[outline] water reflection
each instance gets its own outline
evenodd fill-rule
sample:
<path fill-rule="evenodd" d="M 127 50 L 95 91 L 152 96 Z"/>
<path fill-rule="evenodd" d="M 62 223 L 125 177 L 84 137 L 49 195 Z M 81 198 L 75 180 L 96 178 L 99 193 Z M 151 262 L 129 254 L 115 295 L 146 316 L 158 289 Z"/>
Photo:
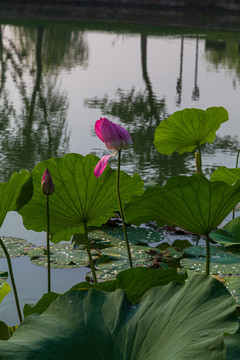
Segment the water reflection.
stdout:
<path fill-rule="evenodd" d="M 199 37 L 197 34 L 196 39 L 196 46 L 195 63 L 194 80 L 194 87 L 192 93 L 192 100 L 197 101 L 199 100 L 200 94 L 200 90 L 197 83 L 198 79 L 198 66 L 199 48 Z"/>
<path fill-rule="evenodd" d="M 180 57 L 179 76 L 177 79 L 176 90 L 177 93 L 176 106 L 180 107 L 179 106 L 181 105 L 182 93 L 182 85 L 183 67 L 183 61 L 184 43 L 184 38 L 185 37 L 181 36 Z"/>
<path fill-rule="evenodd" d="M 23 168 L 32 169 L 38 161 L 67 153 L 69 149 L 70 134 L 68 129 L 67 116 L 69 101 L 67 92 L 61 88 L 60 79 L 60 73 L 63 69 L 70 70 L 77 64 L 86 68 L 88 59 L 88 48 L 82 33 L 65 29 L 61 31 L 38 25 L 34 27 L 15 27 L 0 25 L 0 49 L 1 77 L 0 95 L 1 109 L 0 118 L 1 181 L 6 180 L 11 174 L 13 170 L 17 171 Z"/>
<path fill-rule="evenodd" d="M 225 39 L 213 37 L 206 38 L 205 45 L 205 55 L 207 60 L 214 68 L 218 70 L 222 67 L 226 68 L 229 72 L 230 70 L 234 71 L 238 79 L 240 78 L 240 64 L 239 41 L 239 37 L 232 37 L 230 36 Z"/>
<path fill-rule="evenodd" d="M 139 30 L 129 28 L 110 32 L 94 29 L 103 45 L 99 54 L 103 54 L 105 38 L 121 33 L 123 37 L 118 37 L 111 49 L 104 53 L 104 61 L 115 70 L 116 76 L 108 90 L 104 83 L 100 91 L 93 86 L 99 81 L 102 69 L 101 60 L 96 54 L 98 44 L 91 39 L 92 32 L 83 27 L 67 23 L 48 23 L 40 22 L 35 24 L 27 24 L 18 25 L 0 24 L 0 119 L 1 181 L 9 177 L 13 170 L 18 171 L 23 167 L 31 170 L 38 161 L 69 152 L 72 142 L 70 129 L 76 112 L 85 114 L 85 123 L 79 121 L 73 131 L 81 133 L 84 125 L 89 123 L 86 136 L 90 136 L 90 127 L 94 136 L 93 126 L 96 114 L 110 116 L 112 120 L 122 123 L 132 134 L 133 145 L 123 160 L 123 165 L 131 165 L 131 172 L 138 171 L 147 180 L 156 180 L 162 184 L 169 176 L 194 172 L 194 154 L 188 154 L 165 156 L 158 153 L 153 144 L 154 132 L 159 123 L 171 113 L 185 107 L 198 107 L 205 108 L 216 104 L 204 102 L 205 91 L 200 91 L 203 85 L 202 78 L 204 60 L 218 71 L 223 67 L 232 72 L 233 81 L 237 90 L 240 68 L 239 37 L 228 36 L 221 38 L 215 34 L 187 34 L 176 31 L 171 36 L 159 29 L 153 33 L 146 28 Z M 119 47 L 118 41 L 122 38 L 126 44 L 133 38 L 137 39 L 138 52 L 134 53 L 134 64 L 140 63 L 140 67 L 130 86 L 118 86 L 122 75 L 111 59 L 113 53 Z M 229 134 L 218 136 L 214 144 L 204 146 L 203 153 L 209 157 L 218 151 L 226 151 L 233 154 L 239 147 L 238 138 Z M 153 40 L 164 49 L 164 42 L 174 40 L 175 53 L 168 56 L 162 49 L 157 53 Z M 77 109 L 73 109 L 72 88 L 79 89 L 83 89 L 77 103 Z M 169 60 L 174 64 L 164 81 L 164 67 Z M 205 173 L 210 173 L 216 165 L 213 160 L 211 164 L 206 164 Z M 161 65 L 153 57 L 153 51 L 161 57 Z M 93 147 L 87 144 L 85 153 L 92 152 Z M 67 86 L 62 84 L 66 78 L 71 78 Z M 87 88 L 88 82 L 92 84 L 91 89 Z M 85 86 L 88 96 L 84 93 Z M 100 156 L 100 151 L 94 151 Z M 91 73 L 96 67 L 97 71 Z"/>

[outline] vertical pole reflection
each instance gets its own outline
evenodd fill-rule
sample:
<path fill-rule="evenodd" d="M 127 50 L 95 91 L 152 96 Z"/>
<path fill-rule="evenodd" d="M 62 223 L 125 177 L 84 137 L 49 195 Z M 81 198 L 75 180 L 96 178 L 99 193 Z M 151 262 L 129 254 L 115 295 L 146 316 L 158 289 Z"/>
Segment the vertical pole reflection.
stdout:
<path fill-rule="evenodd" d="M 143 34 L 141 34 L 141 56 L 142 76 L 145 83 L 148 95 L 148 98 L 147 98 L 150 110 L 150 116 L 149 116 L 151 124 L 151 120 L 154 116 L 158 122 L 158 120 L 155 115 L 155 97 L 153 91 L 151 82 L 148 74 L 147 65 L 147 35 Z"/>
<path fill-rule="evenodd" d="M 183 66 L 183 61 L 184 43 L 184 38 L 185 37 L 181 36 L 181 40 L 180 57 L 180 67 L 179 78 L 177 80 L 176 91 L 177 93 L 176 106 L 180 106 L 181 105 L 182 91 L 182 84 Z"/>
<path fill-rule="evenodd" d="M 198 66 L 199 48 L 199 37 L 197 34 L 196 41 L 196 45 L 195 62 L 195 70 L 194 83 L 194 87 L 192 93 L 192 100 L 197 101 L 199 99 L 200 95 L 199 86 L 198 88 L 197 82 L 198 70 Z"/>

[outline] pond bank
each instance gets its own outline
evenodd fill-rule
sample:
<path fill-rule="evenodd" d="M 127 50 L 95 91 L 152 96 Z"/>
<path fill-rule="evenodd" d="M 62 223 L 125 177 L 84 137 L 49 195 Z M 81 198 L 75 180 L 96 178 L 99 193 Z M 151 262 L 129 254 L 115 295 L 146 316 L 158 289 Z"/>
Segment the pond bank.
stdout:
<path fill-rule="evenodd" d="M 218 10 L 218 9 L 230 11 L 240 11 L 240 0 L 12 0 L 10 4 L 20 4 L 21 6 L 25 6 L 31 4 L 38 4 L 43 6 L 52 4 L 55 5 L 63 4 L 68 5 L 95 5 L 93 6 L 104 4 L 110 6 L 114 5 L 123 6 L 134 6 L 141 7 L 148 6 L 152 7 L 153 6 L 163 8 L 196 9 L 209 9 Z M 0 3 L 8 4 L 10 2 L 6 0 L 0 0 Z"/>
<path fill-rule="evenodd" d="M 16 0 L 10 3 L 0 0 L 0 19 L 28 19 L 51 20 L 59 20 L 81 22 L 89 23 L 90 27 L 94 22 L 103 23 L 124 23 L 140 25 L 144 24 L 154 26 L 169 26 L 186 28 L 236 31 L 240 31 L 240 12 L 236 11 L 223 11 L 228 2 L 228 10 L 240 10 L 240 1 L 220 1 L 217 6 L 213 6 L 217 1 L 203 1 L 191 3 L 191 6 L 187 6 L 188 0 L 182 0 L 169 1 L 161 0 L 146 0 L 140 3 L 147 6 L 139 6 L 139 0 L 132 0 L 128 1 L 122 0 L 111 0 L 111 5 L 109 0 L 96 0 L 86 4 L 86 1 L 79 0 L 51 1 L 43 1 L 40 5 L 38 0 Z M 201 6 L 212 3 L 212 7 L 199 10 L 196 6 Z"/>

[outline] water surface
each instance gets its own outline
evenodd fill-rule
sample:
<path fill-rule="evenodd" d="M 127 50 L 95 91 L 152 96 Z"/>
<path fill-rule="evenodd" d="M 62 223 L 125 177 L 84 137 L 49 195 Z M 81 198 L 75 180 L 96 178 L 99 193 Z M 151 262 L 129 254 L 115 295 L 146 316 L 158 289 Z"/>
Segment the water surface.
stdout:
<path fill-rule="evenodd" d="M 91 153 L 101 156 L 107 153 L 105 146 L 94 134 L 94 123 L 101 115 L 126 127 L 133 138 L 133 147 L 123 154 L 123 168 L 130 173 L 139 172 L 145 181 L 158 181 L 161 185 L 172 175 L 194 173 L 194 154 L 188 154 L 165 156 L 158 153 L 153 144 L 154 131 L 162 120 L 175 111 L 192 107 L 204 109 L 211 106 L 223 106 L 228 110 L 230 120 L 222 125 L 214 145 L 204 146 L 203 161 L 205 174 L 210 175 L 214 168 L 220 165 L 235 166 L 235 158 L 239 143 L 239 80 L 240 68 L 239 33 L 224 33 L 183 30 L 168 28 L 135 27 L 130 25 L 112 27 L 75 23 L 53 22 L 18 22 L 13 23 L 4 21 L 0 28 L 0 99 L 1 103 L 0 120 L 1 180 L 7 180 L 13 171 L 17 171 L 23 168 L 32 169 L 38 161 L 70 152 L 75 152 L 83 154 Z M 111 160 L 112 167 L 116 167 L 116 160 Z"/>

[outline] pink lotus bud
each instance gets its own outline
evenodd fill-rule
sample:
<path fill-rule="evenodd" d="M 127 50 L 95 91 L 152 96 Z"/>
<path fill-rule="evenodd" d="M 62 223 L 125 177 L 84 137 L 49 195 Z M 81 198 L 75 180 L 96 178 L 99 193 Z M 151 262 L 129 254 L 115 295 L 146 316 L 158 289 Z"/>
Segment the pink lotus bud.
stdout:
<path fill-rule="evenodd" d="M 128 149 L 132 143 L 132 140 L 128 131 L 119 125 L 116 124 L 112 122 L 105 118 L 100 118 L 100 120 L 96 121 L 95 127 L 95 131 L 100 140 L 104 142 L 106 146 L 109 150 L 117 151 L 121 149 Z"/>
<path fill-rule="evenodd" d="M 41 182 L 41 187 L 42 193 L 46 195 L 50 195 L 54 192 L 55 188 L 55 187 L 50 174 L 48 170 L 49 169 L 46 169 L 43 175 Z"/>

